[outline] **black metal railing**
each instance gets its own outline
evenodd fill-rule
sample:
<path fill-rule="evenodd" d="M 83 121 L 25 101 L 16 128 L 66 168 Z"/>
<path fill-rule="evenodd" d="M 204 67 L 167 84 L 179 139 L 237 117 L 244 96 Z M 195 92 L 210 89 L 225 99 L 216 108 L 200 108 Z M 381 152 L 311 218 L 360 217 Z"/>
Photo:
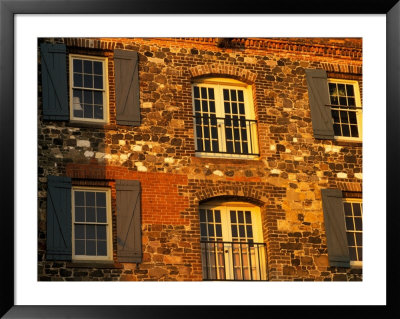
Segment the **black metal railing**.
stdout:
<path fill-rule="evenodd" d="M 240 280 L 244 281 L 251 280 L 267 280 L 266 263 L 266 243 L 241 242 L 205 241 L 201 241 L 202 264 L 203 270 L 203 280 Z"/>
<path fill-rule="evenodd" d="M 193 118 L 195 128 L 196 142 L 196 152 L 220 153 L 224 154 L 259 155 L 257 139 L 257 121 L 246 119 L 242 115 L 235 116 L 217 117 L 213 115 L 195 115 Z"/>

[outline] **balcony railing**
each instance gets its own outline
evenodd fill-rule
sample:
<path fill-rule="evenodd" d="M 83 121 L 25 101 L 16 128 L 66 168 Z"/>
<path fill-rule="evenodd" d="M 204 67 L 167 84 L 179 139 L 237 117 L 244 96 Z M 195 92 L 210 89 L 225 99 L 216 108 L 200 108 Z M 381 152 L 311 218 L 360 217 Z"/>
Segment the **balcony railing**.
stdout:
<path fill-rule="evenodd" d="M 252 280 L 267 280 L 266 265 L 266 243 L 240 242 L 205 241 L 201 241 L 201 245 L 203 272 L 203 280 L 239 280 L 243 281 Z"/>
<path fill-rule="evenodd" d="M 253 120 L 245 119 L 244 116 L 228 116 L 223 118 L 212 115 L 193 116 L 196 135 L 196 152 L 231 154 L 246 155 L 259 155 L 257 139 L 257 121 Z"/>

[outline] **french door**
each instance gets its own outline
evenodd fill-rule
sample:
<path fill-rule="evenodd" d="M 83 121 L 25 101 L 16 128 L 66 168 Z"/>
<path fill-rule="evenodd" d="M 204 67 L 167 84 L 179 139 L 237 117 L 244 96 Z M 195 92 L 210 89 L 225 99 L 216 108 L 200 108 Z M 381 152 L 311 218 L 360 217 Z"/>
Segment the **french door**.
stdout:
<path fill-rule="evenodd" d="M 203 279 L 208 280 L 266 280 L 265 244 L 263 243 L 261 225 L 261 218 L 259 208 L 252 206 L 241 206 L 238 204 L 234 205 L 204 205 L 199 208 L 202 256 L 203 274 Z"/>

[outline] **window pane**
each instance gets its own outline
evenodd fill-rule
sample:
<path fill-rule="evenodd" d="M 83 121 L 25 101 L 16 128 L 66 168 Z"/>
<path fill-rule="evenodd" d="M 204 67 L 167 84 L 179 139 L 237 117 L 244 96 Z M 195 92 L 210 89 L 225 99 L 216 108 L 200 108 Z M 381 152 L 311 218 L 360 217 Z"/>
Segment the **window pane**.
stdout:
<path fill-rule="evenodd" d="M 94 88 L 99 89 L 103 89 L 103 77 L 101 76 L 94 76 Z"/>
<path fill-rule="evenodd" d="M 208 105 L 207 100 L 202 100 L 202 111 L 204 112 L 208 112 Z"/>
<path fill-rule="evenodd" d="M 81 73 L 82 71 L 82 60 L 78 59 L 73 59 L 73 72 L 77 72 Z"/>
<path fill-rule="evenodd" d="M 356 218 L 354 218 L 355 224 L 355 229 L 359 231 L 363 230 L 362 229 L 362 219 L 358 217 Z"/>
<path fill-rule="evenodd" d="M 341 129 L 339 124 L 335 124 L 333 125 L 334 131 L 334 135 L 339 136 L 341 135 Z"/>
<path fill-rule="evenodd" d="M 91 105 L 86 105 L 85 103 L 84 108 L 84 117 L 87 118 L 93 118 L 93 106 Z"/>
<path fill-rule="evenodd" d="M 237 103 L 232 103 L 232 113 L 234 114 L 238 114 L 238 110 Z"/>
<path fill-rule="evenodd" d="M 215 222 L 220 223 L 221 223 L 221 218 L 220 211 L 218 210 L 216 210 L 214 211 L 215 215 Z"/>
<path fill-rule="evenodd" d="M 353 219 L 354 218 L 348 217 L 344 218 L 346 219 L 346 229 L 349 230 L 354 230 Z"/>
<path fill-rule="evenodd" d="M 350 111 L 352 112 L 348 112 L 349 118 L 350 123 L 353 124 L 357 124 L 357 119 L 356 112 Z"/>
<path fill-rule="evenodd" d="M 99 207 L 106 207 L 106 193 L 104 192 L 96 192 L 96 206 Z"/>
<path fill-rule="evenodd" d="M 104 225 L 98 225 L 96 226 L 97 234 L 97 239 L 100 240 L 106 240 L 106 226 Z"/>
<path fill-rule="evenodd" d="M 347 96 L 354 96 L 354 89 L 353 85 L 347 84 L 346 83 Z"/>
<path fill-rule="evenodd" d="M 251 213 L 250 211 L 246 211 L 245 214 L 246 219 L 246 223 L 251 224 L 252 222 L 251 217 Z"/>
<path fill-rule="evenodd" d="M 236 212 L 231 210 L 230 212 L 231 222 L 232 223 L 236 223 Z"/>
<path fill-rule="evenodd" d="M 347 232 L 346 236 L 347 235 L 348 244 L 349 246 L 353 246 L 355 245 L 354 234 L 353 232 Z"/>
<path fill-rule="evenodd" d="M 348 112 L 346 111 L 340 111 L 340 116 L 342 124 L 343 123 L 348 123 Z"/>
<path fill-rule="evenodd" d="M 360 248 L 357 248 L 358 252 L 358 260 L 361 261 L 363 260 L 362 253 L 362 247 L 358 247 Z"/>
<path fill-rule="evenodd" d="M 244 223 L 244 220 L 243 211 L 239 211 L 237 212 L 238 216 L 238 219 L 239 223 Z"/>
<path fill-rule="evenodd" d="M 339 105 L 339 102 L 338 97 L 334 96 L 331 96 L 330 98 L 332 106 L 333 105 Z"/>
<path fill-rule="evenodd" d="M 93 73 L 98 75 L 102 75 L 103 71 L 102 62 L 99 62 L 95 61 L 94 63 L 93 61 L 94 71 Z"/>
<path fill-rule="evenodd" d="M 229 101 L 229 91 L 227 89 L 223 89 L 223 96 L 225 101 Z"/>
<path fill-rule="evenodd" d="M 343 106 L 347 105 L 347 101 L 346 97 L 339 97 L 339 105 L 343 105 Z"/>
<path fill-rule="evenodd" d="M 209 101 L 210 110 L 208 110 L 212 113 L 215 113 L 215 102 L 213 101 Z"/>
<path fill-rule="evenodd" d="M 244 97 L 243 92 L 244 91 L 240 90 L 238 92 L 238 101 L 243 102 L 244 101 Z"/>
<path fill-rule="evenodd" d="M 209 99 L 215 100 L 214 99 L 214 89 L 212 88 L 208 88 Z"/>
<path fill-rule="evenodd" d="M 95 239 L 96 237 L 95 229 L 95 225 L 86 225 L 86 239 Z"/>
<path fill-rule="evenodd" d="M 357 233 L 359 232 L 355 233 L 356 237 L 356 240 L 357 246 L 362 246 L 362 233 Z"/>
<path fill-rule="evenodd" d="M 230 90 L 231 94 L 231 100 L 233 101 L 237 101 L 236 94 L 236 90 Z"/>
<path fill-rule="evenodd" d="M 348 125 L 342 125 L 342 130 L 343 136 L 350 137 L 350 130 Z"/>
<path fill-rule="evenodd" d="M 214 237 L 214 225 L 212 224 L 208 224 L 208 234 L 210 237 Z"/>
<path fill-rule="evenodd" d="M 239 225 L 239 233 L 241 238 L 245 238 L 245 229 L 244 225 Z"/>
<path fill-rule="evenodd" d="M 200 111 L 200 100 L 198 99 L 196 99 L 194 100 L 195 104 L 195 111 L 198 112 Z"/>
<path fill-rule="evenodd" d="M 206 222 L 205 214 L 205 210 L 204 209 L 200 209 L 199 211 L 200 215 L 200 221 L 202 222 Z"/>
<path fill-rule="evenodd" d="M 353 137 L 357 137 L 359 136 L 358 132 L 358 128 L 357 125 L 352 125 L 350 126 L 351 132 L 351 136 Z"/>
<path fill-rule="evenodd" d="M 206 225 L 205 223 L 201 223 L 200 226 L 201 236 L 203 237 L 207 237 L 207 232 Z"/>
<path fill-rule="evenodd" d="M 84 91 L 84 103 L 87 104 L 92 104 L 93 102 L 93 92 L 91 91 Z"/>
<path fill-rule="evenodd" d="M 339 116 L 339 112 L 336 110 L 332 110 L 331 112 L 333 120 L 335 121 L 333 122 L 340 122 Z"/>
<path fill-rule="evenodd" d="M 75 206 L 84 206 L 84 192 L 80 191 L 76 191 L 74 192 L 75 202 Z"/>
<path fill-rule="evenodd" d="M 83 76 L 80 74 L 78 74 L 74 73 L 73 78 L 73 86 L 76 87 L 82 87 L 83 85 Z"/>
<path fill-rule="evenodd" d="M 330 95 L 337 95 L 337 91 L 336 84 L 334 83 L 329 83 L 329 91 Z"/>
<path fill-rule="evenodd" d="M 216 224 L 216 236 L 218 237 L 222 237 L 222 231 L 221 226 L 220 224 Z"/>
<path fill-rule="evenodd" d="M 75 221 L 78 222 L 84 222 L 85 220 L 85 208 L 83 207 L 75 207 Z"/>
<path fill-rule="evenodd" d="M 353 206 L 354 216 L 361 216 L 361 205 L 358 203 L 354 203 Z"/>
<path fill-rule="evenodd" d="M 338 92 L 339 96 L 346 96 L 345 87 L 345 85 L 343 84 L 339 84 L 337 85 L 338 89 Z"/>
<path fill-rule="evenodd" d="M 92 62 L 93 61 L 84 60 L 83 63 L 84 69 L 84 73 L 89 73 L 89 74 L 93 73 Z"/>
<path fill-rule="evenodd" d="M 252 230 L 252 226 L 251 225 L 247 225 L 246 227 L 247 235 L 248 238 L 252 238 L 253 236 Z"/>
<path fill-rule="evenodd" d="M 86 199 L 86 206 L 95 206 L 95 192 L 87 191 L 86 193 L 85 191 Z"/>
<path fill-rule="evenodd" d="M 194 86 L 193 89 L 194 93 L 194 97 L 197 98 L 201 97 L 200 96 L 199 92 L 199 88 L 196 86 Z"/>
<path fill-rule="evenodd" d="M 98 241 L 97 244 L 97 255 L 100 256 L 107 256 L 107 242 L 105 241 Z"/>
<path fill-rule="evenodd" d="M 208 222 L 213 222 L 213 214 L 212 210 L 207 210 L 207 216 Z"/>
<path fill-rule="evenodd" d="M 103 107 L 101 106 L 95 106 L 93 107 L 94 113 L 94 119 L 103 119 Z"/>
<path fill-rule="evenodd" d="M 207 88 L 203 87 L 201 89 L 201 95 L 202 99 L 207 99 Z"/>
<path fill-rule="evenodd" d="M 355 99 L 353 98 L 348 98 L 348 106 L 355 106 Z"/>
<path fill-rule="evenodd" d="M 356 249 L 353 247 L 349 247 L 350 260 L 357 260 Z"/>
<path fill-rule="evenodd" d="M 107 222 L 106 213 L 106 208 L 97 208 L 97 222 L 101 223 L 105 223 Z"/>
<path fill-rule="evenodd" d="M 86 207 L 86 222 L 96 222 L 95 209 L 94 207 Z"/>
<path fill-rule="evenodd" d="M 95 256 L 96 254 L 96 241 L 94 240 L 86 240 L 86 255 Z"/>
<path fill-rule="evenodd" d="M 93 76 L 91 75 L 86 75 L 85 73 L 84 78 L 84 87 L 89 88 L 93 88 Z"/>
<path fill-rule="evenodd" d="M 237 228 L 237 226 L 236 225 L 232 225 L 231 227 L 232 233 L 232 237 L 238 237 Z"/>
<path fill-rule="evenodd" d="M 84 255 L 85 253 L 85 240 L 75 240 L 75 255 Z"/>
<path fill-rule="evenodd" d="M 75 239 L 85 239 L 85 226 L 83 225 L 75 225 Z"/>
<path fill-rule="evenodd" d="M 352 205 L 350 203 L 346 202 L 344 204 L 344 211 L 346 216 L 352 216 Z"/>

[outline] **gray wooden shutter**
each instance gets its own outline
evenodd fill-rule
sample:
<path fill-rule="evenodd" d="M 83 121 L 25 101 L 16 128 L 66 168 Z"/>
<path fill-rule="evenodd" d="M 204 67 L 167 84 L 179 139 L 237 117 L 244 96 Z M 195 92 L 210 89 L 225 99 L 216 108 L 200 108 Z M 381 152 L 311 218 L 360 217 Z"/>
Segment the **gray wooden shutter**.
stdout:
<path fill-rule="evenodd" d="M 66 46 L 63 44 L 57 44 L 41 43 L 40 47 L 41 53 L 42 92 L 43 108 L 43 119 L 48 120 L 69 120 L 69 115 L 67 81 L 66 58 Z"/>
<path fill-rule="evenodd" d="M 308 88 L 308 92 L 314 136 L 317 139 L 334 139 L 333 122 L 330 107 L 326 106 L 330 104 L 330 102 L 326 71 L 321 69 L 305 69 Z"/>
<path fill-rule="evenodd" d="M 350 267 L 350 260 L 345 225 L 344 209 L 341 190 L 335 189 L 325 189 L 321 190 L 325 228 L 327 237 L 328 255 L 330 266 L 345 267 Z"/>
<path fill-rule="evenodd" d="M 134 51 L 116 50 L 114 52 L 115 80 L 116 100 L 116 116 L 117 124 L 121 125 L 138 126 L 140 125 L 140 111 L 139 88 L 138 53 Z"/>
<path fill-rule="evenodd" d="M 48 176 L 47 201 L 47 252 L 46 256 L 47 260 L 71 260 L 72 254 L 71 223 L 72 225 L 71 214 L 71 179 L 67 177 L 55 176 Z"/>
<path fill-rule="evenodd" d="M 139 263 L 142 259 L 142 255 L 141 220 L 141 189 L 139 181 L 131 180 L 116 180 L 117 224 L 117 256 L 119 262 L 132 262 Z"/>

